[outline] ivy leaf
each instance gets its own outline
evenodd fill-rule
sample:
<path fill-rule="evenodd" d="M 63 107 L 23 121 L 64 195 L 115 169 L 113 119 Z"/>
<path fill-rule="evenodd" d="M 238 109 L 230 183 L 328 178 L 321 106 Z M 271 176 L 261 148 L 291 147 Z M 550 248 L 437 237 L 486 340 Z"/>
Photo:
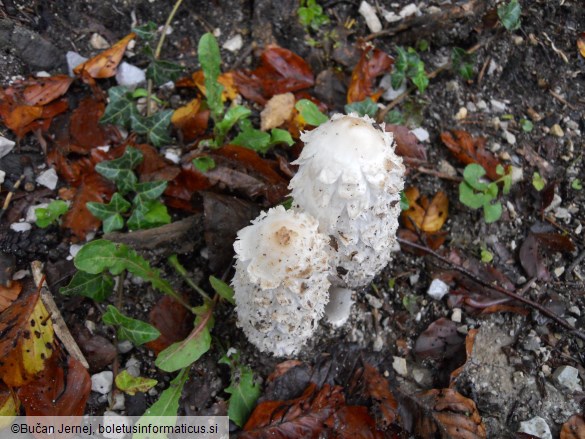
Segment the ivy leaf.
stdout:
<path fill-rule="evenodd" d="M 301 99 L 295 104 L 295 108 L 297 109 L 304 120 L 309 124 L 313 126 L 318 126 L 328 121 L 328 117 L 320 111 L 316 104 L 311 101 L 307 99 Z"/>
<path fill-rule="evenodd" d="M 352 113 L 356 113 L 362 117 L 366 115 L 373 117 L 375 116 L 378 110 L 378 106 L 372 99 L 368 97 L 362 101 L 356 102 L 349 104 L 345 105 L 344 109 L 347 114 Z"/>
<path fill-rule="evenodd" d="M 133 116 L 138 114 L 135 102 L 131 99 L 131 94 L 126 86 L 116 86 L 111 88 L 108 90 L 109 102 L 104 113 L 100 120 L 100 123 L 105 124 L 107 123 L 117 125 L 123 127 L 129 127 Z"/>
<path fill-rule="evenodd" d="M 260 385 L 255 382 L 254 378 L 254 374 L 250 367 L 242 365 L 237 363 L 237 359 L 231 359 L 225 355 L 219 361 L 220 364 L 227 364 L 231 370 L 231 377 L 230 386 L 224 389 L 226 393 L 230 394 L 228 413 L 229 419 L 241 427 L 244 425 L 250 415 L 261 392 Z"/>
<path fill-rule="evenodd" d="M 285 130 L 277 128 L 272 128 L 270 134 L 270 146 L 272 146 L 283 143 L 290 147 L 294 144 L 294 140 L 289 132 Z"/>
<path fill-rule="evenodd" d="M 396 125 L 404 125 L 404 117 L 400 111 L 395 109 L 388 112 L 385 117 L 384 120 L 385 123 Z"/>
<path fill-rule="evenodd" d="M 152 182 L 148 182 L 140 183 L 135 186 L 135 191 L 138 195 L 137 196 L 144 200 L 154 200 L 159 198 L 164 192 L 167 186 L 167 181 L 154 181 Z"/>
<path fill-rule="evenodd" d="M 497 8 L 497 13 L 500 20 L 505 28 L 509 31 L 513 31 L 519 29 L 521 24 L 520 18 L 521 16 L 521 7 L 518 0 L 512 0 L 508 3 L 502 5 Z"/>
<path fill-rule="evenodd" d="M 473 77 L 473 72 L 474 62 L 475 58 L 473 54 L 469 54 L 463 49 L 459 47 L 453 47 L 451 54 L 451 60 L 454 71 L 455 70 L 466 80 L 471 80 Z"/>
<path fill-rule="evenodd" d="M 146 71 L 146 77 L 153 80 L 156 85 L 159 86 L 169 82 L 173 82 L 178 79 L 184 70 L 184 69 L 181 65 L 165 60 L 154 59 L 151 62 Z"/>
<path fill-rule="evenodd" d="M 219 47 L 216 38 L 210 33 L 206 33 L 200 38 L 198 46 L 198 57 L 204 76 L 204 83 L 206 90 L 206 96 L 208 105 L 215 119 L 219 119 L 223 111 L 223 103 L 221 98 L 221 94 L 223 90 L 223 86 L 217 81 L 220 74 L 221 59 Z"/>
<path fill-rule="evenodd" d="M 114 182 L 121 193 L 124 194 L 134 190 L 134 188 L 137 183 L 137 178 L 132 169 L 142 162 L 143 158 L 143 154 L 139 150 L 132 147 L 126 147 L 124 154 L 120 157 L 113 160 L 100 162 L 95 166 L 95 170 L 104 177 Z"/>
<path fill-rule="evenodd" d="M 95 202 L 90 202 L 86 203 L 86 207 L 92 214 L 103 222 L 103 229 L 106 234 L 113 231 L 122 229 L 124 225 L 124 221 L 121 214 L 129 210 L 131 204 L 122 197 L 117 191 L 112 197 L 109 203 L 107 204 Z"/>
<path fill-rule="evenodd" d="M 144 200 L 138 195 L 134 200 L 140 200 L 133 211 L 127 223 L 129 229 L 134 230 L 147 229 L 171 223 L 171 219 L 166 206 L 158 200 Z"/>
<path fill-rule="evenodd" d="M 246 129 L 237 135 L 232 141 L 233 144 L 241 146 L 248 148 L 257 152 L 266 153 L 270 146 L 270 134 L 264 132 L 257 129 L 252 128 L 250 129 Z"/>
<path fill-rule="evenodd" d="M 119 340 L 130 340 L 135 346 L 139 346 L 150 341 L 154 340 L 160 336 L 160 332 L 156 328 L 145 322 L 125 316 L 118 309 L 112 305 L 108 305 L 107 312 L 103 315 L 102 319 L 104 323 L 118 326 L 117 335 Z"/>
<path fill-rule="evenodd" d="M 151 144 L 158 147 L 162 146 L 171 142 L 168 132 L 170 127 L 173 110 L 167 109 L 169 110 L 161 110 L 149 117 L 144 117 L 137 113 L 132 116 L 131 121 L 132 129 L 139 134 L 143 134 L 146 135 Z"/>
<path fill-rule="evenodd" d="M 221 280 L 212 275 L 209 278 L 210 283 L 215 292 L 221 297 L 233 305 L 235 305 L 234 290 L 227 284 Z"/>
<path fill-rule="evenodd" d="M 216 164 L 213 158 L 209 157 L 198 157 L 194 159 L 193 158 L 192 162 L 195 168 L 199 170 L 200 172 L 204 173 L 215 168 Z"/>
<path fill-rule="evenodd" d="M 155 38 L 158 28 L 157 24 L 149 20 L 148 22 L 140 26 L 138 26 L 131 30 L 141 39 L 147 41 L 151 41 Z"/>
<path fill-rule="evenodd" d="M 60 293 L 69 296 L 82 296 L 90 298 L 98 302 L 102 302 L 110 296 L 114 287 L 114 280 L 109 273 L 90 274 L 83 271 L 77 271 L 67 286 L 59 288 Z"/>
<path fill-rule="evenodd" d="M 423 93 L 429 85 L 429 80 L 424 68 L 424 64 L 422 61 L 418 61 L 416 65 L 416 73 L 410 77 L 412 81 L 418 89 L 420 93 Z"/>
<path fill-rule="evenodd" d="M 143 377 L 135 377 L 130 374 L 127 370 L 124 370 L 118 374 L 115 379 L 116 387 L 121 390 L 125 393 L 132 396 L 139 392 L 145 393 L 146 392 L 155 386 L 159 382 L 156 380 Z"/>
<path fill-rule="evenodd" d="M 45 208 L 39 208 L 35 209 L 36 222 L 34 223 L 41 228 L 45 228 L 54 223 L 58 221 L 59 217 L 66 213 L 69 209 L 68 205 L 65 201 L 59 200 L 54 200 Z"/>

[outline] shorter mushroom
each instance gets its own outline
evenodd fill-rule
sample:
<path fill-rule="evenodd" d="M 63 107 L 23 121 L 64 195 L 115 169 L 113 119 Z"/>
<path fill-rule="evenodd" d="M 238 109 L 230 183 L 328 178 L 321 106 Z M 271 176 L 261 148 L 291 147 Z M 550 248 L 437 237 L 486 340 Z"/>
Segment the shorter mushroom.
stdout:
<path fill-rule="evenodd" d="M 260 351 L 273 353 L 278 356 L 290 355 L 298 352 L 317 327 L 328 299 L 329 279 L 328 238 L 318 232 L 318 221 L 308 214 L 285 210 L 281 205 L 262 213 L 247 227 L 239 231 L 234 247 L 236 254 L 236 272 L 232 282 L 234 288 L 238 323 L 248 338 Z"/>

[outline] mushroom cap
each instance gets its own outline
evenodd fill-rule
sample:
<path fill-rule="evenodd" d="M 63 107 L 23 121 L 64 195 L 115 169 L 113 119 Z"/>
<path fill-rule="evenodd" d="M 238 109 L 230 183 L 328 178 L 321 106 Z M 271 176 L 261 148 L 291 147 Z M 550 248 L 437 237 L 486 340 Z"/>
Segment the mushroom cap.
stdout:
<path fill-rule="evenodd" d="M 384 132 L 384 126 L 379 126 L 368 116 L 360 117 L 353 113 L 349 115 L 336 114 L 330 120 L 312 131 L 305 133 L 300 138 L 306 143 L 298 159 L 293 163 L 299 165 L 299 170 L 290 183 L 295 207 L 312 215 L 319 221 L 319 231 L 333 238 L 333 284 L 352 288 L 365 285 L 389 262 L 398 224 L 400 192 L 403 188 L 404 167 L 401 158 L 395 154 L 392 134 Z"/>
<path fill-rule="evenodd" d="M 250 226 L 239 231 L 234 247 L 236 252 L 236 273 L 232 282 L 234 287 L 238 325 L 243 329 L 249 340 L 261 350 L 271 352 L 277 355 L 290 355 L 298 351 L 314 331 L 328 298 L 327 291 L 329 287 L 328 273 L 329 267 L 327 247 L 327 238 L 318 232 L 318 222 L 308 214 L 285 210 L 281 205 L 262 213 Z"/>

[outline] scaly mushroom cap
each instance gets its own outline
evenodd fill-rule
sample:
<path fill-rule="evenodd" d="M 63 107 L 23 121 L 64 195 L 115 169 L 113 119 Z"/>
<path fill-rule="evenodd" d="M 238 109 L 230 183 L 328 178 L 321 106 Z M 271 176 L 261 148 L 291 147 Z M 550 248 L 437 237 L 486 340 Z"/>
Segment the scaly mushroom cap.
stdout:
<path fill-rule="evenodd" d="M 332 261 L 333 274 L 331 280 L 334 285 L 353 288 L 365 285 L 390 262 L 392 248 L 396 242 L 395 238 L 400 210 L 400 192 L 403 188 L 404 167 L 401 158 L 395 154 L 392 133 L 387 133 L 368 116 L 360 117 L 355 114 L 346 115 L 336 114 L 330 120 L 312 131 L 304 133 L 300 138 L 306 143 L 298 159 L 293 163 L 299 165 L 299 170 L 290 183 L 295 207 L 317 218 L 320 232 L 331 237 L 333 250 Z"/>
<path fill-rule="evenodd" d="M 327 246 L 328 238 L 318 232 L 318 223 L 311 215 L 285 210 L 281 205 L 263 213 L 247 227 L 239 231 L 234 247 L 236 254 L 236 272 L 232 282 L 234 288 L 238 323 L 248 338 L 259 350 L 280 356 L 293 354 L 298 351 L 315 330 L 328 298 L 327 292 L 330 285 L 328 278 L 329 268 Z"/>

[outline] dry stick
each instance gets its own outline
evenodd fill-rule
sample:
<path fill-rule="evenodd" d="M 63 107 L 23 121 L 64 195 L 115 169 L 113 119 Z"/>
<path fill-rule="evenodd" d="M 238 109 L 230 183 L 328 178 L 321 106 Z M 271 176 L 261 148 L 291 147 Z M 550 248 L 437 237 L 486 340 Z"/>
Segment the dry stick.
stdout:
<path fill-rule="evenodd" d="M 23 173 L 15 183 L 13 186 L 12 190 L 8 193 L 0 211 L 0 219 L 1 219 L 5 211 L 7 210 L 12 198 L 14 195 L 16 191 L 20 186 L 25 177 Z"/>
<path fill-rule="evenodd" d="M 487 288 L 491 289 L 507 296 L 528 305 L 537 310 L 542 314 L 550 318 L 563 327 L 567 329 L 572 333 L 583 340 L 585 340 L 585 335 L 573 327 L 566 321 L 553 312 L 547 309 L 541 305 L 529 299 L 525 298 L 514 292 L 508 290 L 497 285 L 491 284 L 479 278 L 471 272 L 464 268 L 455 264 L 448 259 L 440 255 L 429 248 L 401 238 L 397 238 L 398 242 L 402 244 L 407 245 L 422 251 L 434 257 L 452 268 L 468 277 L 475 282 Z"/>
<path fill-rule="evenodd" d="M 163 27 L 161 35 L 154 54 L 154 61 L 159 59 L 162 48 L 166 35 L 166 33 L 171 23 L 183 0 L 177 0 Z M 152 92 L 153 82 L 150 78 L 147 85 L 147 103 L 146 112 L 147 116 L 151 116 L 151 106 Z"/>

